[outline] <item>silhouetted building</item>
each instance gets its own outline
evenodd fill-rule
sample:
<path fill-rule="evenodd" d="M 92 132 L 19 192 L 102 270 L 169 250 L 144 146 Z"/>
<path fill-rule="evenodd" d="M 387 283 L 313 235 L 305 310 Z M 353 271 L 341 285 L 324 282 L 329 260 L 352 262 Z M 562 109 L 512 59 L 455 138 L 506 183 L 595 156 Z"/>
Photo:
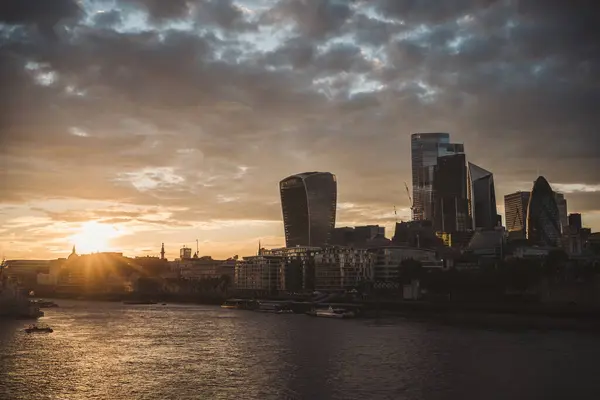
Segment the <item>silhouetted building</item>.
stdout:
<path fill-rule="evenodd" d="M 555 192 L 555 199 L 559 213 L 559 218 L 561 226 L 561 233 L 567 233 L 568 229 L 568 220 L 567 205 L 567 201 L 565 198 L 564 194 Z"/>
<path fill-rule="evenodd" d="M 505 222 L 508 235 L 510 239 L 525 239 L 527 230 L 527 213 L 530 196 L 530 192 L 524 192 L 520 191 L 511 194 L 505 195 L 504 199 L 505 209 Z"/>
<path fill-rule="evenodd" d="M 327 172 L 307 172 L 288 177 L 280 182 L 280 190 L 286 242 L 286 247 L 305 246 L 313 246 L 320 247 L 328 244 L 332 231 L 335 225 L 337 193 L 337 184 L 335 175 Z"/>
<path fill-rule="evenodd" d="M 492 229 L 498 226 L 498 219 L 494 181 L 492 173 L 474 164 L 469 162 L 467 170 L 468 179 L 467 188 L 467 195 L 469 202 L 469 213 L 472 225 L 472 229 L 482 228 L 483 229 Z"/>
<path fill-rule="evenodd" d="M 354 227 L 338 227 L 333 229 L 329 243 L 329 244 L 333 245 L 342 246 L 346 246 L 354 242 L 355 238 L 355 232 Z"/>
<path fill-rule="evenodd" d="M 568 223 L 569 227 L 576 232 L 577 232 L 582 229 L 582 215 L 578 213 L 572 213 L 568 215 Z"/>
<path fill-rule="evenodd" d="M 467 191 L 466 161 L 464 153 L 439 157 L 437 163 L 434 169 L 434 181 L 433 185 L 434 191 L 434 229 L 438 232 L 450 233 L 466 231 L 469 227 Z"/>
<path fill-rule="evenodd" d="M 413 194 L 413 220 L 433 220 L 433 192 L 434 168 L 437 163 L 438 157 L 455 154 L 464 153 L 464 145 L 450 143 L 450 135 L 447 133 L 416 133 L 411 136 L 411 150 L 412 172 Z"/>
<path fill-rule="evenodd" d="M 364 226 L 359 226 L 355 227 L 355 240 L 360 241 L 367 241 L 372 240 L 378 237 L 385 237 L 385 227 L 377 225 L 366 225 Z"/>
<path fill-rule="evenodd" d="M 502 227 L 498 229 L 479 231 L 475 232 L 468 245 L 468 251 L 479 257 L 494 258 L 500 259 L 504 257 L 505 237 Z"/>
<path fill-rule="evenodd" d="M 387 245 L 391 241 L 385 237 L 385 227 L 377 225 L 365 225 L 367 226 L 347 227 L 334 228 L 329 244 L 338 246 L 357 247 L 362 247 L 366 248 L 371 247 L 376 247 L 380 245 Z"/>
<path fill-rule="evenodd" d="M 183 246 L 180 250 L 180 258 L 183 259 L 191 259 L 192 257 L 191 248 L 189 248 L 185 246 Z"/>
<path fill-rule="evenodd" d="M 546 179 L 541 176 L 535 181 L 532 191 L 528 207 L 527 222 L 527 238 L 533 243 L 546 246 L 558 247 L 560 244 L 561 235 L 559 211 L 555 199 L 555 195 Z"/>
<path fill-rule="evenodd" d="M 423 220 L 421 221 L 413 221 L 396 223 L 394 236 L 392 239 L 392 244 L 418 248 L 436 248 L 444 245 L 441 239 L 437 237 L 433 228 L 432 222 L 427 220 Z"/>

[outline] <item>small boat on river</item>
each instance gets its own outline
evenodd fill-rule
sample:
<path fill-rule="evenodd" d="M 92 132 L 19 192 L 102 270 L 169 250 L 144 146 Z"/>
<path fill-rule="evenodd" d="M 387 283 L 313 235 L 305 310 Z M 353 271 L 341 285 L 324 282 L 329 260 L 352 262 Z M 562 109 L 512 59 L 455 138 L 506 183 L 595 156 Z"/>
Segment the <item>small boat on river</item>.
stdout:
<path fill-rule="evenodd" d="M 260 302 L 256 311 L 260 312 L 280 314 L 294 314 L 293 310 L 289 308 L 286 304 L 267 302 Z"/>
<path fill-rule="evenodd" d="M 257 304 L 255 300 L 241 299 L 227 299 L 221 306 L 221 308 L 226 309 L 234 309 L 249 310 L 253 310 L 257 308 Z"/>
<path fill-rule="evenodd" d="M 25 330 L 26 333 L 52 333 L 53 329 L 47 326 L 34 324 L 33 325 L 29 325 Z"/>
<path fill-rule="evenodd" d="M 326 318 L 355 318 L 356 316 L 355 312 L 351 311 L 341 308 L 333 308 L 331 306 L 325 309 L 315 309 L 308 312 L 307 311 L 307 315 Z"/>

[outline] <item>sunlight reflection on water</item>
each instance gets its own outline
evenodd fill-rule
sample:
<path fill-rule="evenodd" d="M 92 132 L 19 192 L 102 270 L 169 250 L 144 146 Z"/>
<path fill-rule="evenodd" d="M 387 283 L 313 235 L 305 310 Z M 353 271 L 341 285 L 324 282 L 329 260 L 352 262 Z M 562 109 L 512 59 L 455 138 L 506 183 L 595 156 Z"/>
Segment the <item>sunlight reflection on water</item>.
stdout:
<path fill-rule="evenodd" d="M 301 315 L 274 315 L 222 309 L 210 306 L 169 305 L 165 306 L 131 306 L 115 303 L 60 301 L 62 307 L 48 310 L 42 321 L 55 328 L 52 334 L 28 335 L 22 331 L 23 322 L 0 321 L 0 399 L 345 399 L 523 398 L 599 398 L 600 386 L 593 372 L 600 355 L 596 337 L 562 332 L 498 332 L 416 323 L 401 319 L 389 319 L 382 323 L 366 320 L 343 321 L 311 318 Z"/>

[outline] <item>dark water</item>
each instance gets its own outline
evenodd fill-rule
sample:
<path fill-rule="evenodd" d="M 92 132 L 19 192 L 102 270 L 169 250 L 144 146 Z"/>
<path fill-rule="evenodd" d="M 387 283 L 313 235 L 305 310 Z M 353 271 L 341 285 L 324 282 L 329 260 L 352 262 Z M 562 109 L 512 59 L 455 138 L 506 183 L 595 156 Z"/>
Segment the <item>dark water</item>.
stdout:
<path fill-rule="evenodd" d="M 564 332 L 498 332 L 414 322 L 402 319 L 374 320 L 328 320 L 299 315 L 276 315 L 221 309 L 217 307 L 178 305 L 129 306 L 120 304 L 62 301 L 59 309 L 48 309 L 43 320 L 56 330 L 51 334 L 27 334 L 22 331 L 23 322 L 0 321 L 0 399 L 362 399 L 600 399 L 600 341 L 597 336 Z"/>

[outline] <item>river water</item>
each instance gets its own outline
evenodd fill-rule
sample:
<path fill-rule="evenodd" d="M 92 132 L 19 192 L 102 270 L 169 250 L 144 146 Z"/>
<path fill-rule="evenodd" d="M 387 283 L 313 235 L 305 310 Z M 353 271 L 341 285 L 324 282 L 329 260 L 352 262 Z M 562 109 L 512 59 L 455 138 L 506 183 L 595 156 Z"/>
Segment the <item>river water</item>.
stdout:
<path fill-rule="evenodd" d="M 298 315 L 277 315 L 193 305 L 126 305 L 115 303 L 60 301 L 61 308 L 49 309 L 41 320 L 55 329 L 53 334 L 25 334 L 23 322 L 0 321 L 0 399 L 161 399 L 485 399 L 600 399 L 600 341 L 596 336 L 571 332 L 501 331 L 446 326 L 403 319 L 357 320 L 330 320 Z"/>

